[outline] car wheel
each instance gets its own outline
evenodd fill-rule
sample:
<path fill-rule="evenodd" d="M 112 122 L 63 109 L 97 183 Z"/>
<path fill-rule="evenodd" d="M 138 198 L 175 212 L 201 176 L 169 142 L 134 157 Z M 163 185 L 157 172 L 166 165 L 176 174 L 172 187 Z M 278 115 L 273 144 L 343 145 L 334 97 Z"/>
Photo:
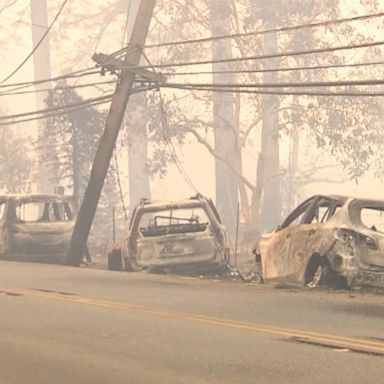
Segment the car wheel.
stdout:
<path fill-rule="evenodd" d="M 124 257 L 124 269 L 127 271 L 132 272 L 136 272 L 140 270 L 139 265 L 138 267 L 137 261 L 135 257 Z"/>
<path fill-rule="evenodd" d="M 108 265 L 110 270 L 121 271 L 123 266 L 123 263 L 121 251 L 120 249 L 114 249 L 116 250 L 112 250 L 108 255 Z"/>
<path fill-rule="evenodd" d="M 327 259 L 319 255 L 314 255 L 311 259 L 308 265 L 307 269 L 305 282 L 307 287 L 313 288 L 315 287 L 328 286 L 332 279 L 332 273 L 329 263 Z"/>
<path fill-rule="evenodd" d="M 256 264 L 255 272 L 255 276 L 254 281 L 261 284 L 264 283 L 262 267 L 262 263 L 260 255 L 256 255 L 255 260 L 255 266 Z"/>

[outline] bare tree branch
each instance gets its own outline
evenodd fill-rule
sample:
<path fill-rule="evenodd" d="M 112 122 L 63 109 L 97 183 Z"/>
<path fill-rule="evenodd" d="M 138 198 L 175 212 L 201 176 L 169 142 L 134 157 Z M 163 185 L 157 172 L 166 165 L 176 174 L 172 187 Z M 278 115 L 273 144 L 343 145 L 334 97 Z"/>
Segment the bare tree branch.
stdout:
<path fill-rule="evenodd" d="M 219 160 L 226 164 L 231 170 L 252 192 L 255 191 L 256 187 L 245 177 L 229 162 L 224 158 L 217 154 L 213 147 L 202 137 L 199 133 L 192 129 L 188 129 L 187 131 L 194 135 L 197 140 L 200 144 L 203 144 L 210 153 L 213 156 L 218 160 Z"/>

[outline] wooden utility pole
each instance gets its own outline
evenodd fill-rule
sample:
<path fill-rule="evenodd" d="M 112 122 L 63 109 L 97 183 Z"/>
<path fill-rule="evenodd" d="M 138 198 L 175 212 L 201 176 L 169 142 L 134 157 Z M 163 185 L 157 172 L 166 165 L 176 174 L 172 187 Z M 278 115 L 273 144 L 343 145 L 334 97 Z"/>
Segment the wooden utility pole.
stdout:
<path fill-rule="evenodd" d="M 80 207 L 68 250 L 66 260 L 67 265 L 80 266 L 85 251 L 87 240 L 95 214 L 102 189 L 124 115 L 125 110 L 130 96 L 135 77 L 135 73 L 129 70 L 129 68 L 124 68 L 121 72 L 121 78 L 116 87 L 113 97 L 109 113 L 107 117 L 105 129 L 100 141 L 95 157 L 88 185 L 82 203 Z M 124 61 L 127 67 L 134 67 L 139 64 L 153 12 L 156 0 L 142 0 L 137 15 L 129 43 L 130 47 L 136 49 L 128 49 Z"/>

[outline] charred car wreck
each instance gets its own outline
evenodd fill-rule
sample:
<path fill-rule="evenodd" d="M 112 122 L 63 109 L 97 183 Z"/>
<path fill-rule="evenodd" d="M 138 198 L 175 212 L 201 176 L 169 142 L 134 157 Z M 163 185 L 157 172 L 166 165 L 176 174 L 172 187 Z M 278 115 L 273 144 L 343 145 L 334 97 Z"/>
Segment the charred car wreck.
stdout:
<path fill-rule="evenodd" d="M 143 200 L 135 209 L 133 213 L 126 242 L 123 246 L 115 249 L 109 254 L 109 268 L 115 270 L 123 270 L 133 271 L 144 270 L 164 272 L 169 271 L 207 273 L 225 269 L 229 261 L 229 246 L 226 232 L 221 222 L 217 211 L 211 200 L 199 195 L 189 199 L 175 202 L 164 202 L 160 203 Z"/>
<path fill-rule="evenodd" d="M 28 261 L 57 262 L 63 262 L 65 257 L 74 224 L 70 200 L 64 196 L 54 195 L 6 195 L 0 197 L 0 258 L 11 260 Z"/>
<path fill-rule="evenodd" d="M 266 282 L 271 281 L 300 284 L 312 286 L 336 284 L 341 284 L 349 287 L 366 285 L 380 287 L 384 287 L 384 201 L 369 200 L 340 196 L 322 196 L 318 195 L 310 198 L 297 207 L 275 231 L 268 235 L 261 237 L 257 242 L 253 251 L 256 256 L 256 262 L 260 267 L 261 277 Z"/>

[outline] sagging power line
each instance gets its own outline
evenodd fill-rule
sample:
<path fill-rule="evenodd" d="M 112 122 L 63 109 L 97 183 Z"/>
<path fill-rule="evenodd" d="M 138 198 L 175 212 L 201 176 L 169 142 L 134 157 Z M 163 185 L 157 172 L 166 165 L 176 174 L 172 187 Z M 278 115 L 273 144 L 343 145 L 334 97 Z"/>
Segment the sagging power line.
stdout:
<path fill-rule="evenodd" d="M 68 1 L 69 0 L 64 0 L 56 15 L 44 33 L 39 41 L 33 48 L 29 54 L 26 57 L 6 78 L 1 81 L 1 83 L 5 83 L 8 80 L 20 70 L 24 65 L 32 56 L 42 43 L 51 30 L 61 13 Z"/>

